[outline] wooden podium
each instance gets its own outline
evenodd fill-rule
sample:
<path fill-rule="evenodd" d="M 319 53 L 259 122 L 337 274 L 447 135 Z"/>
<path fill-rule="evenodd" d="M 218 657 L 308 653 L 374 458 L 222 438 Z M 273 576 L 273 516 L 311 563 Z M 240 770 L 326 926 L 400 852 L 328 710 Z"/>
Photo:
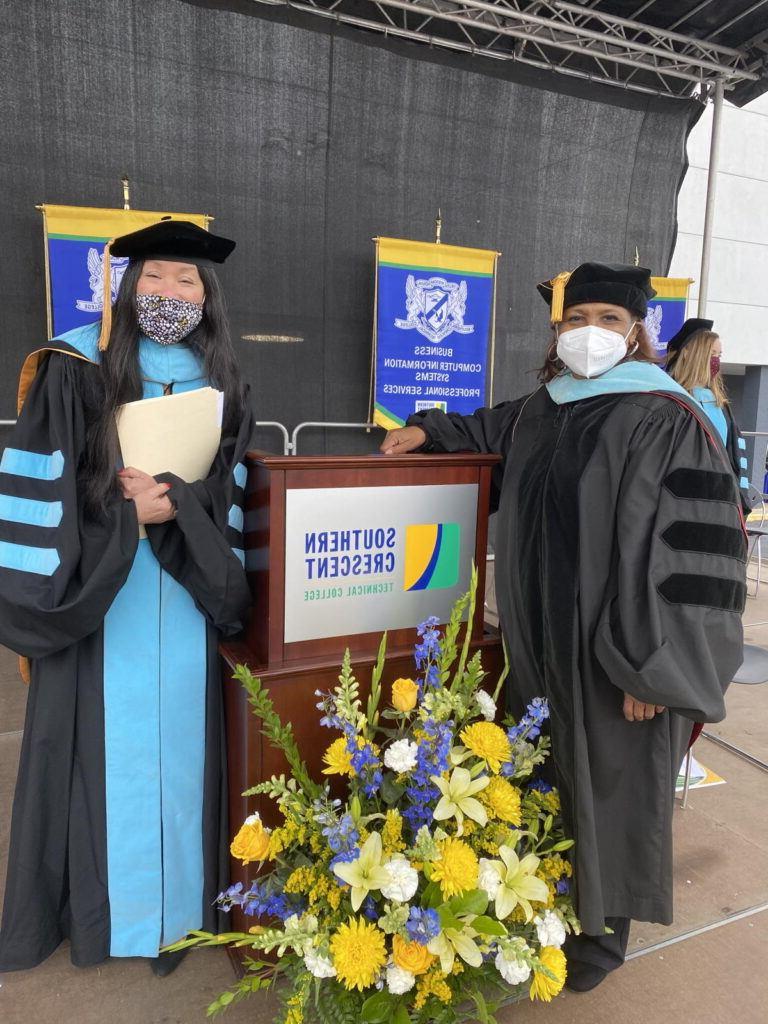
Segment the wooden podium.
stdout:
<path fill-rule="evenodd" d="M 394 678 L 417 676 L 413 656 L 417 622 L 437 613 L 443 623 L 456 598 L 466 590 L 473 559 L 478 569 L 478 598 L 472 624 L 472 651 L 482 649 L 484 670 L 498 675 L 504 662 L 499 633 L 484 626 L 483 603 L 491 473 L 499 458 L 474 454 L 342 457 L 284 457 L 253 451 L 247 455 L 245 534 L 246 567 L 254 601 L 250 624 L 240 640 L 221 645 L 227 726 L 230 830 L 233 835 L 247 815 L 258 810 L 267 825 L 279 824 L 274 805 L 266 798 L 243 798 L 244 789 L 287 769 L 282 754 L 268 745 L 232 672 L 241 663 L 262 679 L 282 720 L 291 722 L 301 751 L 314 777 L 321 779 L 322 755 L 336 734 L 320 726 L 315 690 L 328 691 L 336 684 L 344 651 L 348 646 L 362 695 L 366 697 L 382 632 L 388 630 L 388 661 L 382 681 L 385 699 Z M 255 872 L 232 861 L 231 880 L 246 883 Z M 254 923 L 235 909 L 231 925 L 238 930 Z"/>

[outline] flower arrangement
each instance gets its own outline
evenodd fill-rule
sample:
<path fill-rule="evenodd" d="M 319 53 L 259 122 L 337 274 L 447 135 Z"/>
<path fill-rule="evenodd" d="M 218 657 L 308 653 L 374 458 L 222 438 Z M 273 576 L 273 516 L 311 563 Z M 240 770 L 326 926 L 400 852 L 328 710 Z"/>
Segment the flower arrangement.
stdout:
<path fill-rule="evenodd" d="M 283 977 L 280 1024 L 379 1024 L 453 1024 L 469 1020 L 491 1024 L 500 1003 L 529 993 L 531 999 L 551 1000 L 563 987 L 567 965 L 561 947 L 568 931 L 579 931 L 570 895 L 571 867 L 563 853 L 572 845 L 558 821 L 559 794 L 538 773 L 549 752 L 549 740 L 540 730 L 549 713 L 545 700 L 534 699 L 521 721 L 496 724 L 500 679 L 492 695 L 479 687 L 484 677 L 478 653 L 468 661 L 469 628 L 459 648 L 462 616 L 468 610 L 471 623 L 475 586 L 456 604 L 443 636 L 432 618 L 419 625 L 415 658 L 417 679 L 396 679 L 385 706 L 381 683 L 387 651 L 384 636 L 365 707 L 346 652 L 338 685 L 330 693 L 317 693 L 322 724 L 334 734 L 323 757 L 325 782 L 314 781 L 299 755 L 290 725 L 282 725 L 258 679 L 241 665 L 236 672 L 269 741 L 284 751 L 291 773 L 259 783 L 248 794 L 266 795 L 278 804 L 283 823 L 270 831 L 256 814 L 248 817 L 232 842 L 232 855 L 263 867 L 248 889 L 238 882 L 217 897 L 223 910 L 238 906 L 256 921 L 248 932 L 219 935 L 197 932 L 171 948 L 228 943 L 276 956 L 276 960 L 248 959 L 244 977 L 209 1007 L 209 1015 Z M 332 797 L 332 776 L 347 789 L 343 799 Z"/>

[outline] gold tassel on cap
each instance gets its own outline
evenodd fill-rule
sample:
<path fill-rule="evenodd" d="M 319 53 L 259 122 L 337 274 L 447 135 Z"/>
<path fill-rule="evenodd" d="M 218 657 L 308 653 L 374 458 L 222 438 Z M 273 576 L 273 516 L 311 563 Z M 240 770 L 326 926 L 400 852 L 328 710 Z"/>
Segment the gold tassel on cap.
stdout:
<path fill-rule="evenodd" d="M 111 238 L 105 245 L 103 257 L 103 307 L 101 327 L 98 343 L 98 349 L 101 353 L 108 348 L 112 322 L 112 299 L 111 276 L 111 259 L 110 248 L 115 239 Z"/>
<path fill-rule="evenodd" d="M 550 318 L 552 323 L 559 323 L 562 319 L 563 315 L 565 286 L 570 278 L 572 272 L 561 272 L 549 281 L 552 287 L 551 310 Z"/>

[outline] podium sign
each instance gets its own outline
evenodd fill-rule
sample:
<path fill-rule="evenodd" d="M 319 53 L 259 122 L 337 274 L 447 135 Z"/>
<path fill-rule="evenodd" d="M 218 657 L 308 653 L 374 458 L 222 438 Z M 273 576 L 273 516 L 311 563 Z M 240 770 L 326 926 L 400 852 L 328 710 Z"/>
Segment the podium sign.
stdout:
<path fill-rule="evenodd" d="M 445 622 L 456 599 L 468 589 L 476 542 L 478 484 L 450 484 L 439 486 L 350 487 L 293 489 L 286 492 L 285 609 L 285 644 L 338 635 L 341 622 L 346 636 L 410 627 L 432 615 Z"/>
<path fill-rule="evenodd" d="M 387 695 L 395 678 L 414 676 L 413 644 L 417 642 L 416 625 L 433 614 L 445 624 L 455 599 L 468 589 L 473 560 L 478 568 L 478 592 L 470 633 L 470 655 L 480 652 L 485 670 L 495 679 L 505 663 L 499 635 L 484 623 L 485 566 L 491 475 L 500 457 L 475 454 L 380 456 L 280 456 L 251 451 L 246 458 L 245 564 L 254 599 L 251 619 L 243 638 L 228 640 L 220 647 L 224 663 L 230 822 L 233 833 L 248 814 L 258 811 L 269 826 L 279 824 L 274 803 L 263 796 L 243 796 L 248 786 L 288 770 L 283 754 L 267 742 L 239 684 L 231 679 L 235 666 L 246 663 L 267 689 L 282 720 L 289 723 L 312 777 L 322 779 L 322 753 L 335 734 L 319 726 L 316 690 L 326 692 L 336 685 L 345 648 L 350 650 L 362 701 L 367 698 L 382 632 L 388 631 L 388 656 L 380 684 Z M 253 870 L 233 861 L 229 880 L 248 886 Z M 236 907 L 230 926 L 244 931 L 254 923 Z"/>

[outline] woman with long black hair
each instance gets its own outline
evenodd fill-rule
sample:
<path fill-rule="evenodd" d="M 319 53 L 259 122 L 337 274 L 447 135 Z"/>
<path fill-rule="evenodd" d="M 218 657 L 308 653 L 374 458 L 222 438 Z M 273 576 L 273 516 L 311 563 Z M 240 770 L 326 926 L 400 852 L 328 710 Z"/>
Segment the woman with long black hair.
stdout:
<path fill-rule="evenodd" d="M 227 870 L 221 698 L 217 661 L 218 638 L 241 630 L 250 600 L 243 564 L 244 457 L 252 427 L 247 391 L 239 375 L 214 266 L 225 261 L 235 244 L 184 221 L 164 221 L 112 242 L 111 254 L 130 257 L 116 300 L 101 322 L 67 332 L 27 358 L 21 376 L 19 421 L 0 463 L 0 641 L 30 661 L 31 682 L 14 809 L 0 949 L 0 970 L 26 969 L 40 963 L 68 937 L 74 965 L 93 965 L 110 956 L 148 956 L 157 975 L 167 974 L 178 960 L 158 950 L 196 928 L 215 928 L 212 904 Z M 223 392 L 222 441 L 207 477 L 188 484 L 170 472 L 154 477 L 122 463 L 115 414 L 126 403 L 205 387 Z"/>

